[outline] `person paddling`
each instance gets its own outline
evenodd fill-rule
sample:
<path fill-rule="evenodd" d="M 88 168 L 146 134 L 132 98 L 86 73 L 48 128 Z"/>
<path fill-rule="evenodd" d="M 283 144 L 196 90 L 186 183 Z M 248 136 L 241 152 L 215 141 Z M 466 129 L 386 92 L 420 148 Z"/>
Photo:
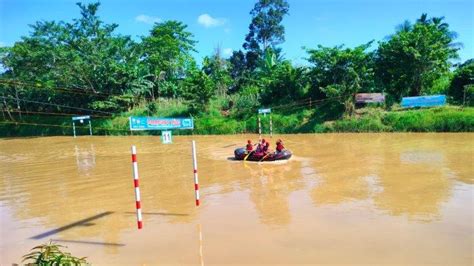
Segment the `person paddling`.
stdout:
<path fill-rule="evenodd" d="M 259 156 L 263 156 L 264 155 L 264 151 L 265 143 L 266 143 L 265 139 L 262 139 L 260 143 L 258 145 L 255 152 L 255 155 Z"/>
<path fill-rule="evenodd" d="M 246 149 L 247 153 L 249 153 L 253 151 L 253 145 L 251 141 L 252 140 L 248 140 L 247 142 Z"/>
<path fill-rule="evenodd" d="M 266 142 L 263 148 L 263 153 L 265 154 L 269 153 L 269 151 L 270 143 L 268 142 Z"/>
<path fill-rule="evenodd" d="M 281 152 L 285 149 L 284 147 L 281 139 L 278 139 L 276 143 L 276 150 L 277 152 Z"/>

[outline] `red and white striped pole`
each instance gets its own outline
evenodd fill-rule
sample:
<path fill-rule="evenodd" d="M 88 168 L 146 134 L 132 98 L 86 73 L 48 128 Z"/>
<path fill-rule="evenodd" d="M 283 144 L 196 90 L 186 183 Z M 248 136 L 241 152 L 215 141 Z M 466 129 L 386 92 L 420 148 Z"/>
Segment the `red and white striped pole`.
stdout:
<path fill-rule="evenodd" d="M 131 150 L 132 152 L 132 156 L 133 174 L 135 191 L 136 207 L 137 219 L 138 229 L 142 229 L 143 225 L 142 219 L 141 206 L 140 197 L 139 182 L 138 169 L 136 153 L 136 147 L 132 146 Z"/>
<path fill-rule="evenodd" d="M 197 207 L 198 205 L 199 207 L 200 203 L 199 186 L 197 168 L 197 164 L 196 149 L 195 142 L 196 141 L 192 140 L 192 147 L 193 165 L 194 178 L 195 188 L 195 203 Z"/>

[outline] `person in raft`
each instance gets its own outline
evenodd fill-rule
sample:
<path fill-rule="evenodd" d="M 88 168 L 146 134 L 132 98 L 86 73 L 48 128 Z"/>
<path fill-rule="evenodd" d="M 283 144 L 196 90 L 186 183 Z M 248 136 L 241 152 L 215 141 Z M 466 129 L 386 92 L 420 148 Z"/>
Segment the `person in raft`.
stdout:
<path fill-rule="evenodd" d="M 276 150 L 277 152 L 281 152 L 285 149 L 284 147 L 281 139 L 278 139 L 276 143 Z"/>
<path fill-rule="evenodd" d="M 247 142 L 246 149 L 247 153 L 249 153 L 253 151 L 253 146 L 251 140 L 248 140 Z"/>
<path fill-rule="evenodd" d="M 270 143 L 268 142 L 266 142 L 263 148 L 263 152 L 265 156 L 266 155 L 271 151 L 269 151 Z"/>
<path fill-rule="evenodd" d="M 259 156 L 263 156 L 264 155 L 264 151 L 265 143 L 266 143 L 265 139 L 262 139 L 260 143 L 258 145 L 255 152 L 255 155 Z"/>

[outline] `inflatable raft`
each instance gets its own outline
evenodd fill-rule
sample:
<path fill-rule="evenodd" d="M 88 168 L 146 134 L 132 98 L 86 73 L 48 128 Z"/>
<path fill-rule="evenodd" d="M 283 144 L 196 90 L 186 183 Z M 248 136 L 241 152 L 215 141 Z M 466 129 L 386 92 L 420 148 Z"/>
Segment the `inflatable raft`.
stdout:
<path fill-rule="evenodd" d="M 282 152 L 275 152 L 268 155 L 267 156 L 257 155 L 253 152 L 248 156 L 246 160 L 249 161 L 268 161 L 285 160 L 290 159 L 292 155 L 291 151 L 287 150 L 283 150 Z M 234 151 L 235 159 L 238 160 L 244 160 L 244 159 L 248 154 L 245 148 L 239 148 Z"/>

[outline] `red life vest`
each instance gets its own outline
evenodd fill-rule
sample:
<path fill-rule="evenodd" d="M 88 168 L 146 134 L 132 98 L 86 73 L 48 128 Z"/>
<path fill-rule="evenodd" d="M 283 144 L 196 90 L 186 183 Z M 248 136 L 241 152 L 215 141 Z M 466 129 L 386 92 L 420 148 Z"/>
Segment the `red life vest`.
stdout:
<path fill-rule="evenodd" d="M 253 150 L 253 145 L 249 143 L 249 144 L 246 145 L 246 150 L 249 152 Z"/>
<path fill-rule="evenodd" d="M 283 144 L 279 142 L 278 144 L 277 142 L 277 145 L 276 150 L 279 152 L 281 152 L 284 148 Z"/>

